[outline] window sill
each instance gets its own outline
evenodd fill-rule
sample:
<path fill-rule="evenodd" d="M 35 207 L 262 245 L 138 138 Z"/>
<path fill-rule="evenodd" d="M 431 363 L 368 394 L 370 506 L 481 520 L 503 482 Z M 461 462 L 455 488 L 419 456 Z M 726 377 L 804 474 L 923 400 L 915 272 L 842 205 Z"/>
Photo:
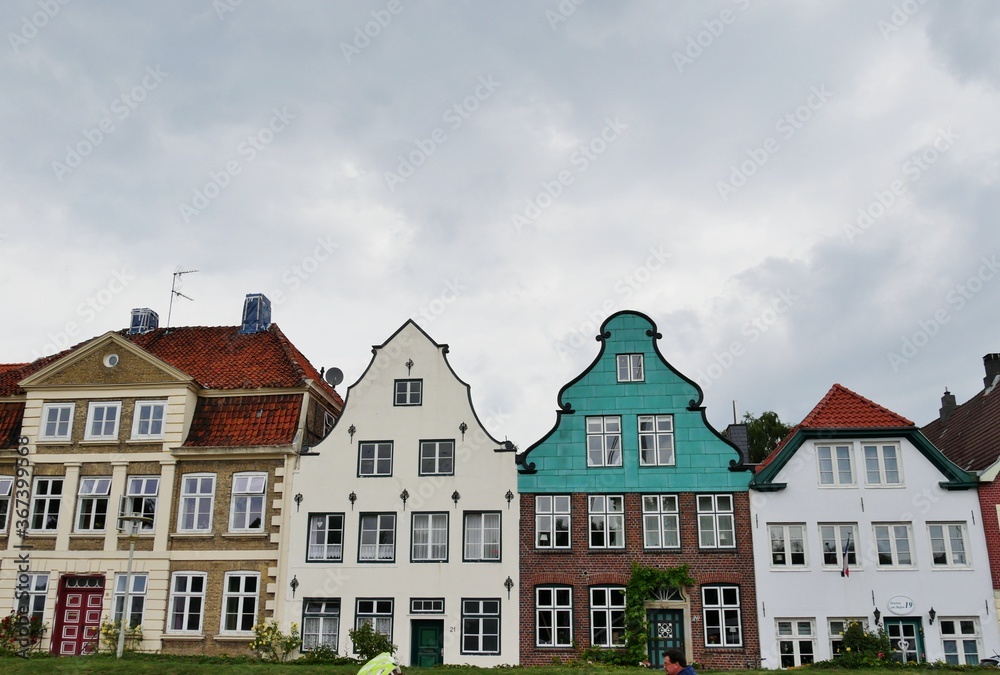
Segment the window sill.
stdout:
<path fill-rule="evenodd" d="M 218 642 L 248 642 L 254 640 L 254 636 L 251 632 L 250 634 L 221 634 L 213 636 L 213 641 Z"/>
<path fill-rule="evenodd" d="M 130 444 L 134 445 L 145 444 L 162 443 L 164 439 L 163 435 L 158 437 L 133 437 L 127 440 L 126 439 L 126 444 Z"/>
<path fill-rule="evenodd" d="M 161 635 L 161 640 L 166 641 L 198 641 L 203 642 L 207 638 L 202 634 L 175 634 L 165 633 Z"/>
<path fill-rule="evenodd" d="M 224 538 L 264 538 L 268 536 L 268 533 L 263 531 L 250 531 L 246 532 L 223 532 L 220 536 Z"/>
<path fill-rule="evenodd" d="M 66 438 L 51 438 L 39 439 L 34 442 L 36 446 L 40 445 L 44 445 L 48 446 L 53 445 L 72 445 L 72 440 L 71 436 Z"/>
<path fill-rule="evenodd" d="M 214 532 L 208 531 L 210 532 L 174 532 L 169 535 L 172 538 L 214 538 Z"/>
<path fill-rule="evenodd" d="M 78 443 L 81 445 L 117 445 L 119 442 L 119 438 L 116 436 L 113 437 L 99 438 L 85 438 Z"/>

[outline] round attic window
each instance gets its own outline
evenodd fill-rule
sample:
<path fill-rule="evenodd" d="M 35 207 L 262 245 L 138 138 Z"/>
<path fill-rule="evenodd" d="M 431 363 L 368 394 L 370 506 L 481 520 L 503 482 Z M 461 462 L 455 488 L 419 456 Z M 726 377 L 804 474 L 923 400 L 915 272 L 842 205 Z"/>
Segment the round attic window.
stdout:
<path fill-rule="evenodd" d="M 104 357 L 103 362 L 106 367 L 112 368 L 116 366 L 119 362 L 119 356 L 113 353 L 112 354 L 108 354 Z"/>

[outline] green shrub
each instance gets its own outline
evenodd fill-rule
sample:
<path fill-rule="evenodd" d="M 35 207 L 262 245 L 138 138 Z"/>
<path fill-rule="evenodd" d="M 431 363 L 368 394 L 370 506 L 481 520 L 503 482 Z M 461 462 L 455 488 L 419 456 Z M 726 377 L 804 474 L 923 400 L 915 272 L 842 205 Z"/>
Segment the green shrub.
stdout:
<path fill-rule="evenodd" d="M 290 632 L 286 634 L 281 631 L 277 621 L 271 619 L 254 625 L 254 639 L 249 646 L 260 658 L 271 661 L 280 662 L 286 661 L 290 653 L 301 646 L 301 641 L 298 625 L 293 622 L 290 627 Z"/>
<path fill-rule="evenodd" d="M 391 654 L 395 652 L 396 648 L 388 637 L 376 631 L 371 623 L 364 623 L 361 627 L 348 631 L 349 637 L 353 642 L 355 650 L 362 661 L 367 661 L 382 653 L 387 652 Z"/>

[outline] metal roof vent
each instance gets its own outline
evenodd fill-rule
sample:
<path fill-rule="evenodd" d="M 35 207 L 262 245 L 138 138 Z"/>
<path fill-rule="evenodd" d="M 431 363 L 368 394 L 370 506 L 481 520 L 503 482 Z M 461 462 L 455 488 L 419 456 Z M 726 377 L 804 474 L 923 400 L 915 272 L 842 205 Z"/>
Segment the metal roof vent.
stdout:
<path fill-rule="evenodd" d="M 154 311 L 148 308 L 136 308 L 131 310 L 131 318 L 129 334 L 141 334 L 146 333 L 158 328 L 158 314 Z"/>
<path fill-rule="evenodd" d="M 261 293 L 252 293 L 247 295 L 244 303 L 242 323 L 240 331 L 241 334 L 250 334 L 267 331 L 271 323 L 271 304 L 268 298 Z"/>

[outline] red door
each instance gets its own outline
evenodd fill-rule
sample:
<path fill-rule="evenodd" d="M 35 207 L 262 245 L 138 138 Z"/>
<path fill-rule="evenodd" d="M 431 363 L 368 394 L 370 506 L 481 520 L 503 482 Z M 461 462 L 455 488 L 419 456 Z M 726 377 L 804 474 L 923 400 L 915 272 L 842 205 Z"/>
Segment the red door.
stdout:
<path fill-rule="evenodd" d="M 57 599 L 51 650 L 56 655 L 74 656 L 93 653 L 97 650 L 102 613 L 105 581 L 104 576 L 77 576 L 63 575 L 60 580 Z"/>

